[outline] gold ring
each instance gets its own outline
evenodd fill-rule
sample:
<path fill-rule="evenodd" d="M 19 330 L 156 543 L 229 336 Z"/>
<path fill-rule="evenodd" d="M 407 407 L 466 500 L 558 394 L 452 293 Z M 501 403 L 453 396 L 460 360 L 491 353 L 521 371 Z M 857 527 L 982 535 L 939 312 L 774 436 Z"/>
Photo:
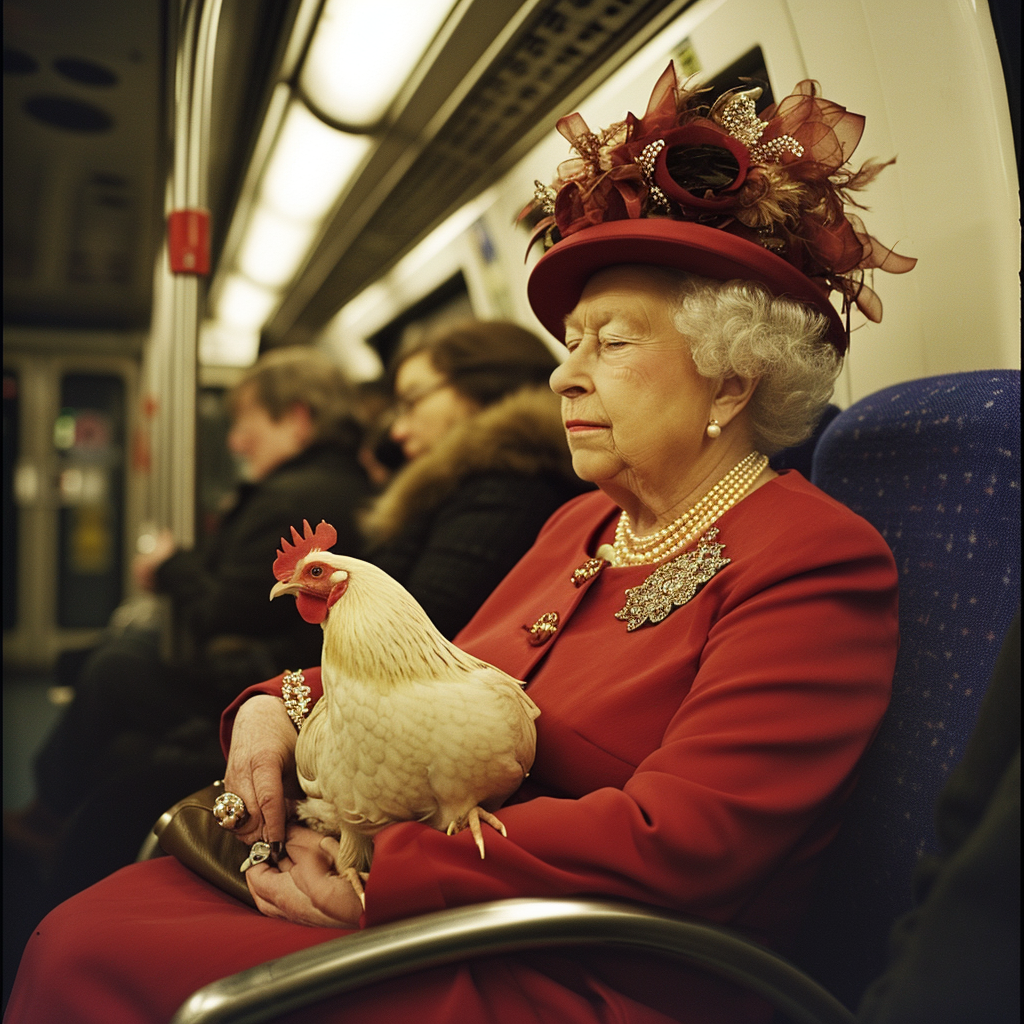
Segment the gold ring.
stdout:
<path fill-rule="evenodd" d="M 213 814 L 220 826 L 228 830 L 232 830 L 242 825 L 249 816 L 248 811 L 241 797 L 231 792 L 225 792 L 216 799 L 213 805 Z"/>

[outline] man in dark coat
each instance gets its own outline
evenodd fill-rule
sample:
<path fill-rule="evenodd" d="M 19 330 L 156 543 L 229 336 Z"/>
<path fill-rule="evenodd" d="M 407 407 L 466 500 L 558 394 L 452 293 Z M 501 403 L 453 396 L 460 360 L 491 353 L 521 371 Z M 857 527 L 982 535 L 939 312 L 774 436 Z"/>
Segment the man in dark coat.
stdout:
<path fill-rule="evenodd" d="M 76 685 L 75 698 L 36 758 L 37 800 L 26 810 L 5 816 L 5 841 L 44 852 L 55 847 L 61 874 L 73 891 L 132 859 L 146 831 L 169 804 L 218 777 L 224 766 L 216 739 L 216 723 L 223 706 L 244 688 L 282 670 L 315 663 L 319 659 L 321 630 L 268 598 L 276 549 L 291 526 L 326 518 L 338 530 L 340 551 L 360 553 L 354 515 L 370 488 L 356 457 L 359 437 L 345 380 L 329 358 L 307 347 L 268 352 L 246 373 L 231 394 L 232 422 L 228 445 L 244 463 L 247 476 L 232 507 L 201 550 L 175 550 L 169 533 L 160 534 L 151 551 L 138 557 L 132 569 L 139 588 L 170 597 L 176 626 L 173 658 L 161 659 L 153 634 L 130 631 L 111 637 L 90 654 Z"/>

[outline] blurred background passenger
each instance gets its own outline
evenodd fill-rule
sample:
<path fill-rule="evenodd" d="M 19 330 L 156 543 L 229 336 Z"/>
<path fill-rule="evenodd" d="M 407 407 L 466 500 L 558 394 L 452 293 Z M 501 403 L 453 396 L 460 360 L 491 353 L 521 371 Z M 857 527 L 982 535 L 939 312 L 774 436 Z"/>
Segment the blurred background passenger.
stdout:
<path fill-rule="evenodd" d="M 395 417 L 393 406 L 392 382 L 385 376 L 371 381 L 360 382 L 356 385 L 357 401 L 360 420 L 363 425 L 362 441 L 357 456 L 360 464 L 367 476 L 374 491 L 379 493 L 406 461 L 402 448 L 391 436 L 391 426 Z"/>
<path fill-rule="evenodd" d="M 548 386 L 548 378 L 558 364 L 548 347 L 530 332 L 508 321 L 468 321 L 400 348 L 392 367 L 396 405 L 390 437 L 400 445 L 409 463 L 397 473 L 364 520 L 369 559 L 404 585 L 419 601 L 439 630 L 451 639 L 532 544 L 543 523 L 559 506 L 586 488 L 573 471 L 557 399 Z"/>
<path fill-rule="evenodd" d="M 338 530 L 339 550 L 358 554 L 361 545 L 354 515 L 370 490 L 356 457 L 360 436 L 346 379 L 326 354 L 299 347 L 270 351 L 245 373 L 229 396 L 232 421 L 227 444 L 243 465 L 243 480 L 217 528 L 199 550 L 176 550 L 170 532 L 159 534 L 152 551 L 135 559 L 132 573 L 139 588 L 170 597 L 175 625 L 172 658 L 162 659 L 156 633 L 131 629 L 112 635 L 88 656 L 75 683 L 75 698 L 39 752 L 35 764 L 36 799 L 26 808 L 4 814 L 5 847 L 70 862 L 59 870 L 72 891 L 133 858 L 144 834 L 169 803 L 214 780 L 224 765 L 216 740 L 216 723 L 223 704 L 244 688 L 283 669 L 317 662 L 322 631 L 268 600 L 274 552 L 291 524 L 328 519 Z M 59 850 L 64 834 L 69 834 L 64 855 Z"/>

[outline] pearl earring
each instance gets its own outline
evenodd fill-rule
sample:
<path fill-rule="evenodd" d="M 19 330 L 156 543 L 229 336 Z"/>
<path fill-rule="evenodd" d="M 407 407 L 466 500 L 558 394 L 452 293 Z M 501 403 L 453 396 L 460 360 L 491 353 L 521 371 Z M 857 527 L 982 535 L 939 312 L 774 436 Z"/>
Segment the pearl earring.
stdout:
<path fill-rule="evenodd" d="M 706 428 L 706 434 L 711 439 L 717 439 L 721 434 L 721 427 L 716 419 L 711 419 Z"/>

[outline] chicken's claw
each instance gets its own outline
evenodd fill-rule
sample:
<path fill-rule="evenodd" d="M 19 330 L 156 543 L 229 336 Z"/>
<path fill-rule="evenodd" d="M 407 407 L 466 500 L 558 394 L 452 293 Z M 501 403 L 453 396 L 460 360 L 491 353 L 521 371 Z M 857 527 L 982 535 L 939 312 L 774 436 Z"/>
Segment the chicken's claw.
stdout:
<path fill-rule="evenodd" d="M 369 877 L 367 873 L 360 873 L 354 866 L 345 863 L 344 854 L 337 838 L 330 836 L 324 836 L 320 841 L 320 848 L 330 855 L 334 863 L 336 872 L 339 876 L 348 880 L 356 893 L 364 910 L 365 910 L 365 894 L 363 886 L 363 882 Z"/>
<path fill-rule="evenodd" d="M 449 824 L 447 831 L 448 836 L 463 831 L 467 826 L 471 831 L 482 860 L 485 859 L 485 848 L 480 824 L 481 820 L 492 826 L 503 836 L 507 836 L 507 830 L 501 821 L 495 816 L 479 806 L 473 808 L 465 815 Z"/>
<path fill-rule="evenodd" d="M 366 909 L 365 894 L 363 883 L 364 877 L 354 868 L 347 868 L 340 872 L 340 877 L 346 878 L 352 886 L 356 893 L 364 910 Z"/>

